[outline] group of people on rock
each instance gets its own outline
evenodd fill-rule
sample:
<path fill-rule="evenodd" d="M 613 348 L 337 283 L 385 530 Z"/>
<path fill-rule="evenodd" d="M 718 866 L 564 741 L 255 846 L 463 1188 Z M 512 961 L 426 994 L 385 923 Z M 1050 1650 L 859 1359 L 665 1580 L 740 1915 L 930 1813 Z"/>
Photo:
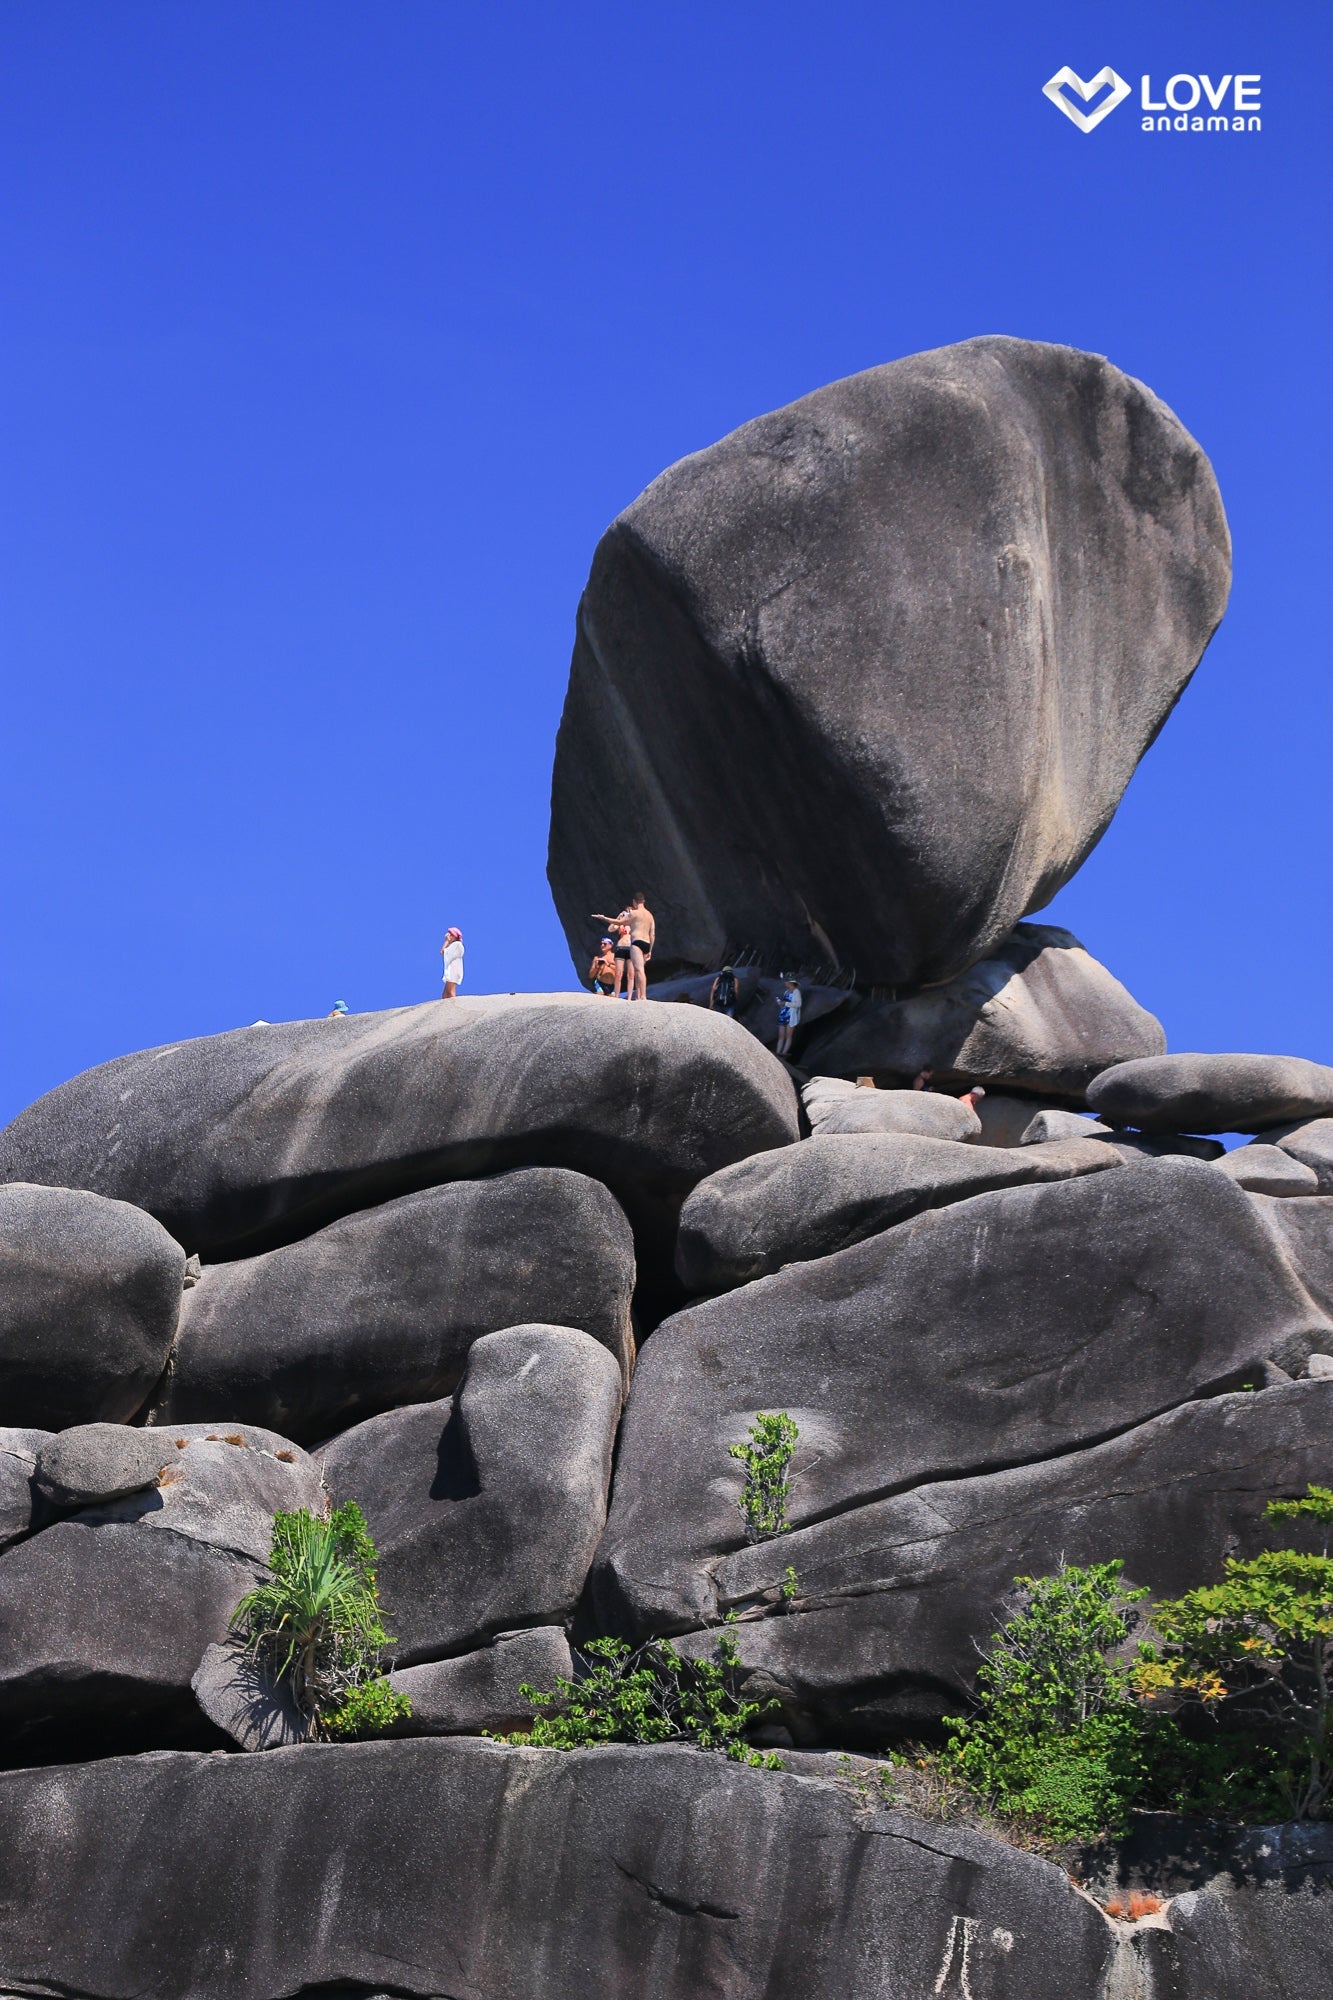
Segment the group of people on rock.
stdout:
<path fill-rule="evenodd" d="M 605 997 L 643 1000 L 647 998 L 647 968 L 655 941 L 655 921 L 642 892 L 636 892 L 624 909 L 614 917 L 593 912 L 594 919 L 605 924 L 607 928 L 589 968 L 588 978 L 595 992 Z"/>
<path fill-rule="evenodd" d="M 784 977 L 778 1012 L 779 1033 L 775 1047 L 778 1055 L 784 1058 L 790 1054 L 795 1029 L 800 1023 L 802 1008 L 802 991 L 798 980 L 793 977 Z M 712 983 L 708 1004 L 710 1009 L 734 1017 L 739 1003 L 739 983 L 734 966 L 728 964 L 723 967 Z"/>

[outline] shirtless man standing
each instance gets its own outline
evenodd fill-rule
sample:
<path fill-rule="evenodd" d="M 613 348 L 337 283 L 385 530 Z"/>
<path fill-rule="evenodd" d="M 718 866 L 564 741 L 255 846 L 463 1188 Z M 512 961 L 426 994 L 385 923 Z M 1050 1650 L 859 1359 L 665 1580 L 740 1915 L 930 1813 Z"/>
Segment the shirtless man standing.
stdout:
<path fill-rule="evenodd" d="M 646 964 L 650 958 L 655 940 L 655 920 L 646 906 L 643 892 L 637 892 L 631 899 L 622 917 L 628 927 L 634 985 L 631 999 L 647 1000 Z"/>

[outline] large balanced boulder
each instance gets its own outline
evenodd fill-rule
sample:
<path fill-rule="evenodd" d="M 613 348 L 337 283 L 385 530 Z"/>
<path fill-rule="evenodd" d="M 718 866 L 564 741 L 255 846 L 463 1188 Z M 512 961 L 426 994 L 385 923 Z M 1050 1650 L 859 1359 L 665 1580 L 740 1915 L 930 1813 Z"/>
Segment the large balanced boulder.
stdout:
<path fill-rule="evenodd" d="M 613 1353 L 627 1381 L 633 1350 L 629 1310 L 635 1275 L 634 1242 L 624 1213 L 602 1183 L 563 1169 L 541 1168 L 431 1188 L 352 1215 L 294 1244 L 248 1259 L 205 1267 L 199 1283 L 185 1295 L 181 1333 L 154 1421 L 240 1417 L 310 1444 L 380 1411 L 439 1398 L 455 1389 L 473 1340 L 499 1329 L 535 1320 L 582 1328 Z"/>
<path fill-rule="evenodd" d="M 996 1149 L 906 1133 L 818 1134 L 803 1142 L 738 1163 L 701 1182 L 683 1206 L 676 1255 L 677 1275 L 691 1293 L 719 1292 L 771 1274 L 788 1263 L 826 1256 L 922 1212 L 1002 1187 L 1061 1180 L 1121 1165 L 1117 1154 L 1087 1142 Z"/>
<path fill-rule="evenodd" d="M 761 1412 L 788 1411 L 801 1429 L 788 1513 L 797 1525 L 924 1482 L 1066 1453 L 1198 1396 L 1265 1378 L 1267 1362 L 1294 1373 L 1333 1331 L 1249 1196 L 1206 1163 L 1165 1159 L 1148 1168 L 1105 1172 L 1054 1184 L 1006 1188 L 927 1212 L 832 1256 L 797 1265 L 673 1316 L 644 1347 L 621 1431 L 614 1500 L 592 1579 L 603 1617 L 634 1632 L 706 1623 L 709 1601 L 701 1566 L 741 1543 L 740 1468 L 727 1454 Z"/>
<path fill-rule="evenodd" d="M 128 1202 L 54 1185 L 0 1185 L 0 1414 L 10 1426 L 53 1430 L 92 1420 L 128 1421 L 140 1408 L 162 1372 L 175 1334 L 185 1275 L 185 1252 L 156 1220 Z"/>
<path fill-rule="evenodd" d="M 1133 1127 L 1147 1134 L 1196 1131 L 1261 1133 L 1291 1122 L 1319 1119 L 1333 1112 L 1333 1068 L 1291 1056 L 1216 1054 L 1173 1054 L 1118 1064 L 1098 1076 L 1087 1086 L 1087 1103 L 1097 1116 L 1116 1126 Z"/>
<path fill-rule="evenodd" d="M 686 1746 L 611 1747 L 567 1753 L 439 1738 L 281 1749 L 262 1757 L 139 1757 L 0 1776 L 0 1845 L 6 1856 L 5 1894 L 0 1899 L 0 1985 L 8 1992 L 79 1994 L 85 2000 L 283 2000 L 296 1993 L 495 2000 L 882 2000 L 939 1994 L 946 2000 L 1082 2000 L 1102 1992 L 1117 1947 L 1112 1925 L 1054 1864 L 976 1832 L 884 1810 L 869 1818 L 850 1789 L 833 1781 L 746 1768 Z M 1210 2000 L 1258 2000 L 1254 1987 L 1215 1993 Z"/>
<path fill-rule="evenodd" d="M 855 969 L 859 983 L 904 987 L 944 980 L 971 966 L 1073 874 L 1107 825 L 1129 778 L 1189 679 L 1226 605 L 1230 543 L 1215 479 L 1199 447 L 1154 394 L 1094 354 L 1006 337 L 984 337 L 873 368 L 758 419 L 662 473 L 602 536 L 583 597 L 554 767 L 548 876 L 579 969 L 605 898 L 642 885 L 656 914 L 659 970 L 710 969 L 746 945 L 776 970 L 821 963 Z"/>
<path fill-rule="evenodd" d="M 1047 926 L 1022 923 L 984 959 L 947 983 L 898 999 L 860 996 L 808 1034 L 801 1047 L 801 1065 L 812 1074 L 913 1076 L 929 1068 L 940 1085 L 971 1083 L 1038 1091 L 1045 1096 L 1079 1102 L 1090 1079 L 1113 1063 L 1165 1053 L 1166 1039 L 1160 1023 L 1067 931 Z"/>
<path fill-rule="evenodd" d="M 606 1349 L 583 1333 L 553 1326 L 520 1326 L 475 1341 L 457 1396 L 371 1418 L 330 1443 L 320 1455 L 325 1482 L 335 1502 L 358 1501 L 379 1551 L 379 1587 L 401 1667 L 476 1647 L 501 1631 L 532 1624 L 558 1625 L 573 1616 L 604 1522 L 621 1392 L 620 1370 Z"/>
<path fill-rule="evenodd" d="M 324 1498 L 314 1462 L 279 1438 L 246 1426 L 211 1433 L 201 1425 L 163 1434 L 158 1443 L 170 1462 L 155 1484 L 81 1511 L 20 1541 L 0 1555 L 0 1732 L 8 1756 L 22 1759 L 99 1754 L 121 1745 L 140 1747 L 215 1740 L 191 1693 L 191 1680 L 208 1645 L 226 1638 L 230 1617 L 242 1595 L 263 1576 L 276 1509 L 323 1508 Z"/>
<path fill-rule="evenodd" d="M 1224 1558 L 1255 1555 L 1274 1544 L 1267 1502 L 1323 1481 L 1333 1449 L 1333 1382 L 1324 1379 L 1190 1402 L 1091 1448 L 984 1475 L 921 1485 L 716 1558 L 701 1572 L 713 1622 L 737 1614 L 736 1639 L 755 1695 L 777 1694 L 796 1733 L 876 1744 L 958 1713 L 972 1695 L 980 1653 L 1015 1597 L 1015 1577 L 1051 1574 L 1064 1561 L 1077 1564 L 1122 1559 L 1127 1582 L 1161 1596 L 1220 1580 Z M 800 1580 L 788 1611 L 780 1593 L 789 1566 Z M 687 1652 L 708 1651 L 716 1631 L 682 1642 Z M 1322 1548 L 1322 1529 L 1293 1531 L 1310 1549 Z"/>
<path fill-rule="evenodd" d="M 541 1165 L 571 1168 L 606 1182 L 668 1266 L 679 1204 L 697 1179 L 751 1153 L 789 1142 L 799 1134 L 795 1091 L 782 1065 L 733 1021 L 690 1007 L 613 1006 L 588 994 L 442 1002 L 337 1020 L 258 1026 L 117 1059 L 71 1080 L 34 1103 L 0 1135 L 0 1181 L 23 1179 L 87 1188 L 136 1202 L 158 1217 L 194 1253 L 231 1256 L 287 1242 L 343 1214 L 434 1183 Z"/>

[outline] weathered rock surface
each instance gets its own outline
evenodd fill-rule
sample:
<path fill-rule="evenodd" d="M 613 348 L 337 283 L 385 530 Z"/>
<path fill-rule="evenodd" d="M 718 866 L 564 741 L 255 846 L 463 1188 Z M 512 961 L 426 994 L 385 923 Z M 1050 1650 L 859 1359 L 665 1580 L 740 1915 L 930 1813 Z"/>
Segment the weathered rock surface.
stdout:
<path fill-rule="evenodd" d="M 0 1726 L 9 1759 L 100 1754 L 119 1745 L 166 1745 L 214 1740 L 191 1694 L 191 1681 L 209 1644 L 224 1640 L 235 1604 L 262 1574 L 276 1508 L 323 1507 L 315 1464 L 280 1440 L 248 1428 L 213 1437 L 201 1426 L 176 1430 L 185 1443 L 158 1486 L 85 1511 L 19 1542 L 0 1555 Z"/>
<path fill-rule="evenodd" d="M 1333 1450 L 1333 1381 L 1321 1380 L 1190 1402 L 1090 1449 L 970 1479 L 935 1482 L 812 1523 L 771 1541 L 715 1557 L 700 1571 L 711 1620 L 739 1612 L 736 1637 L 758 1694 L 777 1692 L 795 1730 L 875 1743 L 957 1712 L 972 1690 L 979 1650 L 996 1628 L 1017 1576 L 1050 1574 L 1064 1560 L 1077 1564 L 1123 1558 L 1128 1581 L 1163 1596 L 1220 1578 L 1224 1557 L 1254 1555 L 1274 1544 L 1263 1510 L 1273 1497 L 1302 1493 Z M 796 1569 L 800 1589 L 791 1611 L 781 1612 L 778 1593 L 788 1564 Z M 716 1634 L 681 1641 L 686 1651 L 707 1651 Z M 1306 1545 L 1323 1546 L 1317 1530 Z"/>
<path fill-rule="evenodd" d="M 1321 1194 L 1333 1194 L 1333 1117 L 1299 1121 L 1264 1132 L 1263 1138 L 1315 1172 Z"/>
<path fill-rule="evenodd" d="M 581 971 L 591 924 L 613 883 L 652 885 L 659 971 L 716 966 L 741 941 L 776 966 L 833 961 L 871 985 L 918 986 L 963 972 L 1073 874 L 1105 828 L 1136 764 L 1178 699 L 1224 609 L 1230 538 L 1206 457 L 1157 397 L 1098 357 L 1051 345 L 988 336 L 867 370 L 763 417 L 662 473 L 603 535 L 583 597 L 553 776 L 549 882 Z"/>
<path fill-rule="evenodd" d="M 183 1535 L 152 1535 L 133 1524 L 67 1520 L 18 1543 L 0 1556 L 0 1734 L 5 1762 L 96 1756 L 121 1747 L 168 1746 L 213 1740 L 190 1694 L 190 1682 L 207 1645 L 224 1637 L 235 1605 L 262 1574 L 260 1567 Z"/>
<path fill-rule="evenodd" d="M 27 1534 L 32 1526 L 35 1496 L 32 1481 L 37 1454 L 49 1434 L 41 1430 L 0 1428 L 0 1549 Z"/>
<path fill-rule="evenodd" d="M 981 1125 L 976 1113 L 959 1099 L 927 1090 L 865 1089 L 849 1083 L 844 1091 L 831 1092 L 825 1079 L 805 1086 L 802 1096 L 813 1133 L 829 1135 L 884 1133 L 912 1134 L 959 1142 L 980 1137 Z"/>
<path fill-rule="evenodd" d="M 609 1006 L 590 995 L 442 1002 L 338 1020 L 259 1026 L 120 1058 L 63 1084 L 24 1111 L 0 1136 L 0 1180 L 26 1179 L 80 1187 L 134 1201 L 158 1217 L 193 1253 L 237 1255 L 287 1241 L 347 1212 L 435 1183 L 542 1165 L 570 1168 L 606 1182 L 668 1265 L 679 1203 L 700 1177 L 749 1154 L 796 1139 L 799 1127 L 795 1091 L 783 1067 L 735 1023 L 694 1008 Z"/>
<path fill-rule="evenodd" d="M 1115 1150 L 1128 1164 L 1171 1158 L 1188 1158 L 1208 1162 L 1221 1161 L 1226 1151 L 1221 1141 L 1179 1133 L 1149 1137 L 1117 1131 L 1112 1138 L 1099 1137 L 1096 1142 Z"/>
<path fill-rule="evenodd" d="M 563 1169 L 541 1168 L 435 1187 L 352 1215 L 295 1244 L 250 1259 L 208 1266 L 183 1305 L 180 1337 L 154 1420 L 165 1426 L 184 1419 L 244 1418 L 310 1444 L 382 1410 L 437 1399 L 457 1386 L 471 1344 L 481 1335 L 535 1320 L 580 1328 L 609 1348 L 627 1381 L 634 1351 L 629 1312 L 635 1277 L 634 1243 L 626 1216 L 602 1183 Z"/>
<path fill-rule="evenodd" d="M 122 1200 L 106 1200 L 61 1186 L 15 1184 L 0 1187 L 0 1411 L 12 1426 L 54 1429 L 92 1420 L 128 1421 L 143 1404 L 165 1365 L 176 1328 L 184 1275 L 185 1252 L 150 1215 Z M 22 1175 L 9 1174 L 7 1180 L 22 1183 Z"/>
<path fill-rule="evenodd" d="M 394 1671 L 389 1676 L 392 1688 L 412 1701 L 411 1713 L 395 1727 L 399 1735 L 446 1735 L 514 1732 L 530 1727 L 535 1710 L 519 1691 L 526 1684 L 543 1691 L 554 1690 L 559 1679 L 573 1677 L 573 1660 L 564 1629 L 548 1626 L 498 1635 L 493 1644 L 456 1657 Z"/>
<path fill-rule="evenodd" d="M 603 1527 L 621 1393 L 620 1370 L 606 1349 L 582 1333 L 558 1327 L 526 1325 L 475 1341 L 456 1397 L 375 1417 L 330 1442 L 320 1455 L 325 1482 L 335 1502 L 358 1501 L 379 1551 L 379 1586 L 400 1666 L 476 1647 L 499 1632 L 527 1625 L 560 1625 L 573 1614 Z"/>
<path fill-rule="evenodd" d="M 1088 1081 L 1112 1063 L 1165 1053 L 1166 1041 L 1161 1025 L 1068 931 L 1049 926 L 1021 923 L 989 956 L 945 984 L 896 1000 L 859 997 L 804 1040 L 800 1061 L 811 1073 L 887 1073 L 909 1079 L 924 1067 L 932 1069 L 939 1084 L 979 1082 L 1027 1089 L 1080 1102 Z"/>
<path fill-rule="evenodd" d="M 276 1749 L 305 1741 L 308 1725 L 286 1682 L 276 1680 L 268 1668 L 249 1651 L 243 1639 L 235 1637 L 208 1646 L 192 1678 L 192 1692 L 204 1717 L 246 1752 Z"/>
<path fill-rule="evenodd" d="M 737 1766 L 689 1748 L 606 1748 L 565 1754 L 440 1738 L 281 1750 L 262 1757 L 164 1756 L 0 1777 L 0 1839 L 8 1858 L 0 1911 L 0 1980 L 11 1989 L 82 1994 L 92 2000 L 278 2000 L 307 1991 L 510 2000 L 690 2000 L 882 2000 L 885 1995 L 969 1994 L 972 2000 L 1068 2000 L 1099 1994 L 1116 1945 L 1110 1924 L 1051 1864 L 970 1831 L 885 1812 L 867 1819 L 838 1784 Z"/>
<path fill-rule="evenodd" d="M 1318 1119 L 1333 1112 L 1333 1068 L 1295 1057 L 1227 1054 L 1174 1054 L 1116 1065 L 1093 1080 L 1087 1091 L 1087 1104 L 1098 1116 L 1115 1125 L 1135 1127 L 1144 1133 L 1228 1131 L 1258 1133 L 1294 1121 Z"/>
<path fill-rule="evenodd" d="M 1012 1147 L 1019 1144 L 1023 1133 L 1038 1110 L 1042 1108 L 1041 1102 L 1033 1097 L 1012 1095 L 988 1088 L 976 1107 L 982 1130 L 969 1143 L 998 1147 Z"/>
<path fill-rule="evenodd" d="M 1086 1140 L 1091 1138 L 1111 1136 L 1114 1128 L 1067 1110 L 1055 1108 L 1038 1111 L 1029 1121 L 1020 1138 L 1020 1147 L 1065 1140 Z"/>
<path fill-rule="evenodd" d="M 161 1431 L 98 1423 L 73 1427 L 44 1440 L 35 1460 L 35 1481 L 39 1491 L 55 1508 L 72 1509 L 112 1500 L 156 1485 L 159 1473 L 180 1459 L 182 1447 Z"/>
<path fill-rule="evenodd" d="M 1115 1155 L 1093 1146 L 989 1148 L 899 1132 L 833 1135 L 821 1131 L 807 1140 L 722 1170 L 698 1185 L 682 1209 L 676 1256 L 677 1275 L 690 1293 L 721 1292 L 771 1274 L 789 1263 L 826 1256 L 922 1212 L 1002 1187 L 1061 1180 L 1120 1164 Z"/>
<path fill-rule="evenodd" d="M 802 1431 L 788 1515 L 798 1525 L 924 1482 L 1069 1452 L 1224 1385 L 1262 1378 L 1265 1360 L 1293 1373 L 1329 1341 L 1329 1320 L 1310 1297 L 1249 1196 L 1205 1163 L 1166 1159 L 1143 1171 L 1114 1171 L 1056 1184 L 1003 1189 L 924 1214 L 829 1258 L 798 1265 L 674 1316 L 645 1344 L 621 1433 L 614 1501 L 592 1579 L 603 1618 L 638 1632 L 706 1623 L 702 1565 L 740 1544 L 739 1469 L 727 1456 L 759 1411 L 788 1410 Z"/>
<path fill-rule="evenodd" d="M 1277 1147 L 1253 1142 L 1226 1154 L 1216 1162 L 1218 1168 L 1249 1192 L 1287 1198 L 1317 1195 L 1319 1191 L 1318 1177 L 1313 1170 Z"/>
<path fill-rule="evenodd" d="M 1307 1292 L 1326 1314 L 1333 1316 L 1333 1196 L 1305 1197 L 1297 1201 L 1258 1194 L 1252 1197 L 1257 1213 L 1274 1236 Z"/>

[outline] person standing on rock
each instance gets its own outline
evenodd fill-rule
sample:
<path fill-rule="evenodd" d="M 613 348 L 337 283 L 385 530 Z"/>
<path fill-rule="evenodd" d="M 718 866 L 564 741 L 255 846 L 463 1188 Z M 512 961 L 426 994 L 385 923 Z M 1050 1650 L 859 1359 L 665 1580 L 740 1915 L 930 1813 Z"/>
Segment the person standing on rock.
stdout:
<path fill-rule="evenodd" d="M 641 891 L 634 894 L 621 918 L 627 927 L 631 951 L 632 999 L 647 1000 L 646 966 L 651 957 L 655 936 L 655 921 L 651 912 L 646 906 L 644 895 Z"/>
<path fill-rule="evenodd" d="M 790 1054 L 794 1030 L 800 1021 L 802 1005 L 802 993 L 798 982 L 791 977 L 784 981 L 785 990 L 779 1007 L 779 1031 L 776 1047 L 777 1056 L 785 1058 Z"/>
<path fill-rule="evenodd" d="M 461 930 L 452 926 L 446 933 L 441 952 L 443 963 L 443 999 L 451 999 L 455 997 L 464 975 L 464 948 Z"/>

